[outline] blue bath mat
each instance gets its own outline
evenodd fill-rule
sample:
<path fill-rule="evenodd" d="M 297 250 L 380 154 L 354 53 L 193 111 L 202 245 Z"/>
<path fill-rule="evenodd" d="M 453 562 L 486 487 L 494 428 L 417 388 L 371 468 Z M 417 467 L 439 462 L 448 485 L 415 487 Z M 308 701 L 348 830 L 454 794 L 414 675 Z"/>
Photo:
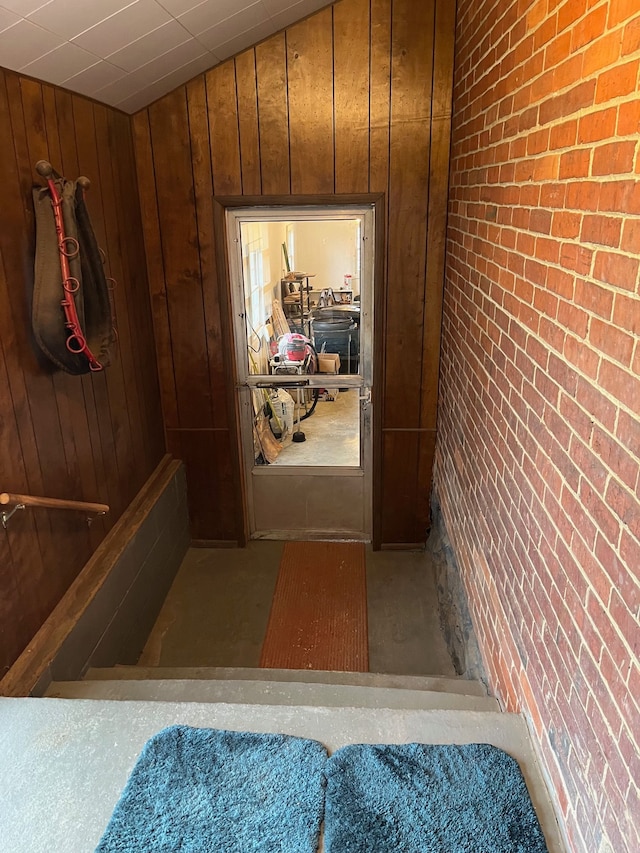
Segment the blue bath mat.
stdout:
<path fill-rule="evenodd" d="M 315 853 L 319 836 L 324 796 L 324 770 L 327 758 L 326 749 L 319 742 L 282 735 L 243 733 L 175 726 L 162 731 L 147 742 L 118 803 L 96 853 L 266 853 Z"/>
<path fill-rule="evenodd" d="M 339 750 L 328 760 L 325 819 L 325 853 L 476 853 L 548 853 L 545 841 L 517 763 L 503 751 L 484 743 L 460 746 L 408 744 L 404 745 L 352 745 Z"/>

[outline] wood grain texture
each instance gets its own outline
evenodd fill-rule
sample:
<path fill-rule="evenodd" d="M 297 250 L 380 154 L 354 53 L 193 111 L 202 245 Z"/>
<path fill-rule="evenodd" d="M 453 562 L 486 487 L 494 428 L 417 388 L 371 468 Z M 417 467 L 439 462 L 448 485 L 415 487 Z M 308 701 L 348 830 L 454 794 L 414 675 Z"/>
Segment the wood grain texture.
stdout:
<path fill-rule="evenodd" d="M 140 489 L 132 495 L 130 504 L 95 551 L 80 569 L 60 600 L 39 626 L 28 651 L 20 655 L 8 672 L 0 680 L 0 696 L 28 696 L 41 678 L 61 648 L 65 640 L 102 585 L 149 514 L 160 496 L 174 478 L 180 464 L 167 455 L 162 458 Z"/>
<path fill-rule="evenodd" d="M 243 194 L 253 194 L 257 195 L 261 193 L 261 173 L 257 99 L 256 66 L 255 50 L 251 49 L 239 55 L 235 59 L 241 170 Z"/>
<path fill-rule="evenodd" d="M 328 7 L 315 15 L 287 29 L 287 79 L 289 114 L 289 140 L 291 171 L 291 193 L 296 194 L 306 194 L 334 192 L 333 76 L 332 7 Z"/>
<path fill-rule="evenodd" d="M 287 542 L 284 547 L 270 615 L 261 654 L 260 666 L 266 668 L 361 672 L 368 672 L 368 647 L 365 548 L 363 543 L 327 542 Z"/>
<path fill-rule="evenodd" d="M 4 673 L 50 613 L 163 454 L 164 450 L 157 381 L 142 389 L 142 379 L 155 359 L 145 262 L 128 233 L 136 216 L 141 235 L 129 117 L 57 88 L 0 69 L 0 175 L 7 198 L 0 235 L 0 351 L 0 490 L 110 504 L 111 514 L 88 529 L 83 515 L 34 509 L 15 514 L 6 531 L 0 529 L 0 674 Z M 110 261 L 117 269 L 122 292 L 118 315 L 123 333 L 112 366 L 102 374 L 72 377 L 55 371 L 38 353 L 31 336 L 30 297 L 33 283 L 34 227 L 31 188 L 36 179 L 34 164 L 42 157 L 72 178 L 83 172 L 92 180 L 86 202 L 101 245 L 112 250 Z M 118 172 L 127 173 L 127 187 L 116 177 Z"/>
<path fill-rule="evenodd" d="M 256 64 L 262 191 L 266 195 L 288 194 L 291 190 L 289 147 L 286 49 L 285 34 L 281 33 L 255 46 Z"/>
<path fill-rule="evenodd" d="M 335 123 L 335 193 L 364 192 L 369 191 L 369 132 L 370 50 L 370 0 L 352 0 L 348 3 L 338 3 L 334 8 L 334 101 Z"/>
<path fill-rule="evenodd" d="M 227 352 L 230 340 L 224 241 L 211 245 L 210 195 L 265 201 L 264 195 L 286 204 L 294 196 L 334 202 L 353 192 L 385 193 L 384 244 L 375 254 L 386 298 L 375 308 L 385 334 L 375 343 L 382 387 L 373 393 L 377 405 L 376 484 L 385 501 L 376 510 L 376 544 L 425 541 L 432 461 L 423 431 L 435 428 L 438 372 L 447 164 L 451 94 L 454 5 L 444 0 L 341 0 L 195 79 L 187 88 L 187 118 L 182 94 L 172 93 L 150 107 L 151 127 L 142 112 L 134 118 L 142 207 L 151 213 L 144 235 L 152 283 L 165 421 L 169 429 L 197 426 L 230 431 L 223 441 L 234 459 L 235 475 L 240 481 L 234 406 L 232 360 Z M 227 529 L 203 505 L 216 503 L 209 482 L 199 474 L 199 466 L 216 486 L 224 489 L 229 477 L 225 459 L 215 462 L 215 438 L 190 445 L 188 473 L 192 507 L 198 506 L 197 538 L 234 540 L 244 511 L 233 490 Z M 179 239 L 194 244 L 199 260 L 200 308 L 194 296 L 187 324 L 167 326 L 157 292 L 170 287 L 173 275 L 154 260 L 159 248 Z M 195 424 L 184 420 L 192 405 L 181 395 L 183 354 L 188 351 L 192 371 L 201 371 L 194 394 L 211 393 L 212 423 Z M 152 201 L 161 194 L 167 160 L 158 161 L 157 151 L 178 148 L 179 171 L 190 192 L 178 194 L 179 215 Z M 387 437 L 388 430 L 403 430 L 403 438 Z M 215 236 L 225 226 L 214 218 Z M 400 507 L 407 507 L 413 520 L 408 521 Z M 149 166 L 149 150 L 154 154 L 153 170 Z M 204 322 L 206 341 L 198 331 Z M 194 261 L 188 267 L 198 276 Z"/>

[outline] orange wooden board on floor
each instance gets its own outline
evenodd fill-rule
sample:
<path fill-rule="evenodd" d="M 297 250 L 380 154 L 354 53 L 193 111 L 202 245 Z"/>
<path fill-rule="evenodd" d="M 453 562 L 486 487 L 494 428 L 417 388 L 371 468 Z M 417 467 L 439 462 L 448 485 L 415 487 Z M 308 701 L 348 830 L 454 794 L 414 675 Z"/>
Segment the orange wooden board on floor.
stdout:
<path fill-rule="evenodd" d="M 260 665 L 265 668 L 301 669 L 368 672 L 368 650 L 365 551 L 364 543 L 314 542 L 287 542 L 284 547 L 268 625 L 262 649 Z"/>

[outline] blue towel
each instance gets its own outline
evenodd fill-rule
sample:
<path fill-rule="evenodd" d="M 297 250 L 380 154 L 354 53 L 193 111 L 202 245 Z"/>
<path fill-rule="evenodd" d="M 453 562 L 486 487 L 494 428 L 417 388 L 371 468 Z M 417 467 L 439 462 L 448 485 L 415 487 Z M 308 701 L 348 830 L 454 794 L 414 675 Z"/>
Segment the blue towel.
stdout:
<path fill-rule="evenodd" d="M 461 746 L 409 744 L 405 745 L 352 745 L 339 750 L 328 760 L 325 818 L 325 853 L 450 853 L 547 853 L 547 847 L 517 762 L 501 750 L 484 743 Z"/>
<path fill-rule="evenodd" d="M 174 726 L 162 731 L 147 742 L 118 803 L 96 853 L 277 853 L 316 853 L 323 810 L 324 776 L 327 752 L 319 742 L 282 735 L 242 733 Z"/>

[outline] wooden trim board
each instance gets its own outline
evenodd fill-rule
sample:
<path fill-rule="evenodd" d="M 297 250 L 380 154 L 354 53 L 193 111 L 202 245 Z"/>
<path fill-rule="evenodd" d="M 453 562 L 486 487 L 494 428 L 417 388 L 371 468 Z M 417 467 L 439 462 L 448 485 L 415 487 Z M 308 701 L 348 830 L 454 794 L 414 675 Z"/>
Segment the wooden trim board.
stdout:
<path fill-rule="evenodd" d="M 103 586 L 127 547 L 144 523 L 180 468 L 181 463 L 166 454 L 151 476 L 93 554 L 63 597 L 24 651 L 0 682 L 0 695 L 17 697 L 31 695 L 36 687 L 42 683 L 68 637 Z"/>

